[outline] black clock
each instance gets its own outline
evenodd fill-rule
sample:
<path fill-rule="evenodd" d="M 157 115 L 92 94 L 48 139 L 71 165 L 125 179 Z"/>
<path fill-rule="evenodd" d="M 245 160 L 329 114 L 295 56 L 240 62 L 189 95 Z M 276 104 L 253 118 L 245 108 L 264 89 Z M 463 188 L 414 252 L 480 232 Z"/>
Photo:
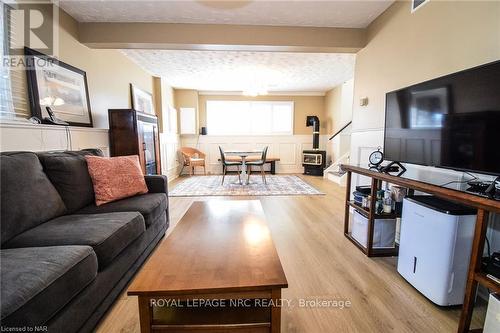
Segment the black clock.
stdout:
<path fill-rule="evenodd" d="M 381 147 L 378 147 L 377 151 L 372 152 L 369 157 L 369 167 L 372 168 L 376 168 L 378 169 L 380 165 L 383 161 L 384 160 L 384 156 L 381 150 Z"/>

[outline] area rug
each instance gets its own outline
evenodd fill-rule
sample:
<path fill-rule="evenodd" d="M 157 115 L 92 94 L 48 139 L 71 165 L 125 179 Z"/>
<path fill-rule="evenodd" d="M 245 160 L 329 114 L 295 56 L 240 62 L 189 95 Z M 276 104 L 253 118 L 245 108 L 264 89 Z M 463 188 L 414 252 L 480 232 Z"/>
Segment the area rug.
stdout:
<path fill-rule="evenodd" d="M 300 195 L 322 195 L 324 194 L 297 176 L 291 175 L 266 175 L 267 184 L 264 184 L 259 174 L 250 178 L 250 185 L 239 185 L 237 175 L 229 175 L 225 177 L 224 185 L 221 185 L 222 176 L 218 176 L 192 176 L 181 181 L 169 192 L 169 196 L 177 197 L 190 196 L 277 196 Z"/>

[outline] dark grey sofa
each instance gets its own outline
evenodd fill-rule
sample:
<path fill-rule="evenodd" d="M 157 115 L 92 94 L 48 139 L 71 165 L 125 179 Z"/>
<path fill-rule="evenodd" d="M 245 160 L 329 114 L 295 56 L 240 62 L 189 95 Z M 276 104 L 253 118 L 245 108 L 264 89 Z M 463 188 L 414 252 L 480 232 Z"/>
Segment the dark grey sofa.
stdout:
<path fill-rule="evenodd" d="M 5 152 L 0 154 L 1 185 L 1 318 L 2 332 L 7 328 L 33 328 L 46 325 L 50 332 L 91 332 L 163 236 L 169 224 L 167 180 L 165 176 L 145 176 L 149 193 L 95 207 L 93 188 L 85 160 L 84 155 L 103 155 L 99 150 L 84 150 L 73 152 Z"/>

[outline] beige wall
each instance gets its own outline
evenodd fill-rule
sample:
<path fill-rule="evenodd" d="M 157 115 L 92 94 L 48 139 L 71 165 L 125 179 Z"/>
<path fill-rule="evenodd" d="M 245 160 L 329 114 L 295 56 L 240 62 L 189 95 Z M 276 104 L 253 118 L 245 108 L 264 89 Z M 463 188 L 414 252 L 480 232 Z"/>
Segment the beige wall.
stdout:
<path fill-rule="evenodd" d="M 162 101 L 163 109 L 166 109 L 168 106 L 175 107 L 175 99 L 174 90 L 163 78 L 161 79 L 162 85 Z"/>
<path fill-rule="evenodd" d="M 158 49 L 209 50 L 217 50 L 297 52 L 343 52 L 354 53 L 361 49 L 366 43 L 366 30 L 361 28 L 308 27 L 239 25 L 215 24 L 194 24 L 152 23 L 136 22 L 132 23 L 118 22 L 87 22 L 80 24 L 79 34 L 81 42 L 93 48 L 125 48 Z"/>
<path fill-rule="evenodd" d="M 357 55 L 355 70 L 355 80 L 353 126 L 354 130 L 380 128 L 384 127 L 385 94 L 390 91 L 481 64 L 500 59 L 500 1 L 487 2 L 475 1 L 430 1 L 411 15 L 409 2 L 397 2 L 371 24 L 368 28 L 368 43 Z M 359 99 L 363 97 L 369 97 L 368 107 L 359 107 Z"/>
<path fill-rule="evenodd" d="M 385 94 L 390 91 L 475 66 L 500 59 L 500 1 L 487 2 L 477 1 L 430 1 L 412 14 L 410 12 L 410 2 L 395 3 L 368 27 L 368 44 L 357 55 L 355 68 L 353 114 L 353 131 L 351 137 L 351 163 L 367 165 L 369 154 L 379 146 L 383 146 L 385 102 Z M 462 173 L 441 170 L 427 167 L 424 172 L 431 172 L 436 181 L 445 182 L 463 180 Z M 368 180 L 354 175 L 352 185 L 369 184 Z M 361 97 L 369 97 L 369 104 L 364 107 L 358 106 Z"/>
<path fill-rule="evenodd" d="M 159 77 L 154 77 L 152 78 L 153 82 L 153 92 L 152 92 L 154 99 L 153 98 L 154 108 L 156 113 L 158 117 L 158 121 L 160 133 L 164 132 L 164 123 L 168 120 L 164 119 L 163 104 L 163 98 L 162 79 Z M 167 117 L 168 116 L 166 112 L 165 113 L 165 117 Z"/>
<path fill-rule="evenodd" d="M 168 112 L 170 108 L 175 108 L 175 104 L 174 89 L 166 82 L 165 78 L 155 78 L 156 82 L 159 87 L 155 87 L 155 97 L 160 96 L 159 108 L 157 106 L 157 113 L 160 122 L 161 118 L 161 132 L 169 132 L 169 124 L 170 118 Z M 159 109 L 162 112 L 158 112 Z"/>
<path fill-rule="evenodd" d="M 35 125 L 27 123 L 13 122 L 15 123 L 4 122 L 0 124 L 0 151 L 19 150 L 32 150 L 36 151 L 45 150 L 99 148 L 108 153 L 109 141 L 107 131 L 108 125 L 107 108 L 129 108 L 131 103 L 129 83 L 133 83 L 147 91 L 152 92 L 153 81 L 152 76 L 141 69 L 117 50 L 93 50 L 79 43 L 77 39 L 77 22 L 64 12 L 60 10 L 59 21 L 59 53 L 58 58 L 62 61 L 86 71 L 93 119 L 95 129 L 72 127 L 71 132 L 72 141 L 69 141 L 64 128 L 56 126 Z M 14 92 L 15 97 L 23 96 L 27 99 L 27 83 L 24 75 L 22 75 L 23 81 L 22 86 Z M 30 114 L 29 104 L 22 103 L 22 107 Z"/>
<path fill-rule="evenodd" d="M 336 87 L 328 91 L 325 95 L 325 105 L 326 127 L 328 134 L 333 134 L 350 121 L 352 120 L 353 89 L 353 80 L 351 79 Z"/>
<path fill-rule="evenodd" d="M 127 108 L 131 107 L 130 89 L 129 84 L 132 83 L 144 90 L 153 93 L 153 80 L 152 76 L 143 70 L 117 50 L 105 50 L 91 49 L 83 45 L 77 40 L 78 24 L 74 19 L 61 10 L 59 18 L 60 20 L 59 43 L 59 59 L 69 64 L 86 71 L 88 83 L 94 127 L 104 128 L 108 128 L 107 111 L 110 108 Z"/>
<path fill-rule="evenodd" d="M 170 108 L 175 108 L 174 97 L 174 89 L 168 84 L 164 78 L 158 77 L 153 77 L 153 95 L 155 111 L 158 117 L 159 128 L 161 133 L 169 131 L 169 121 L 170 121 L 168 112 Z"/>
<path fill-rule="evenodd" d="M 175 103 L 175 107 L 179 109 L 179 108 L 183 107 L 190 108 L 194 108 L 198 111 L 198 91 L 194 90 L 182 89 L 174 89 Z"/>
<path fill-rule="evenodd" d="M 333 134 L 335 129 L 342 125 L 338 124 L 337 118 L 341 113 L 341 109 L 342 87 L 338 86 L 333 89 L 329 90 L 325 95 L 325 105 L 326 125 L 327 133 Z"/>
<path fill-rule="evenodd" d="M 200 95 L 198 100 L 199 110 L 199 116 L 200 126 L 206 126 L 206 100 L 240 100 L 245 101 L 249 100 L 254 101 L 294 101 L 294 135 L 312 134 L 312 128 L 305 127 L 306 117 L 308 115 L 315 115 L 320 118 L 321 126 L 320 130 L 321 134 L 329 134 L 326 132 L 325 111 L 325 96 L 267 96 L 249 97 L 238 95 Z"/>
<path fill-rule="evenodd" d="M 73 18 L 61 10 L 59 16 L 59 50 L 58 59 L 86 72 L 94 127 L 99 128 L 108 128 L 107 109 L 112 108 L 131 108 L 130 83 L 134 84 L 146 91 L 153 93 L 153 77 L 130 60 L 118 50 L 100 50 L 87 48 L 77 40 L 78 30 L 78 24 Z M 23 88 L 15 93 L 27 96 L 27 83 L 24 78 Z"/>
<path fill-rule="evenodd" d="M 385 94 L 390 91 L 475 66 L 500 59 L 500 1 L 430 1 L 411 15 L 409 2 L 395 3 L 368 27 L 368 44 L 357 55 L 355 70 L 355 81 L 353 111 L 353 133 L 351 137 L 351 163 L 367 164 L 369 154 L 379 146 L 383 146 L 383 136 L 385 101 Z M 440 169 L 422 167 L 421 171 L 431 175 L 436 182 L 445 183 L 452 181 L 457 182 L 457 186 L 467 178 L 463 173 Z M 369 184 L 369 179 L 353 175 L 352 187 L 363 184 Z M 365 107 L 358 106 L 361 97 L 369 97 L 369 105 Z M 500 242 L 500 237 L 490 237 L 492 244 Z M 499 234 L 493 229 L 493 233 Z"/>
<path fill-rule="evenodd" d="M 327 92 L 325 96 L 325 106 L 326 126 L 328 135 L 332 135 L 338 131 L 352 119 L 353 89 L 353 80 L 351 79 Z M 328 155 L 332 160 L 334 162 L 343 155 L 349 152 L 350 146 L 350 128 L 346 128 L 341 134 L 337 136 L 332 140 L 328 142 L 327 149 Z"/>

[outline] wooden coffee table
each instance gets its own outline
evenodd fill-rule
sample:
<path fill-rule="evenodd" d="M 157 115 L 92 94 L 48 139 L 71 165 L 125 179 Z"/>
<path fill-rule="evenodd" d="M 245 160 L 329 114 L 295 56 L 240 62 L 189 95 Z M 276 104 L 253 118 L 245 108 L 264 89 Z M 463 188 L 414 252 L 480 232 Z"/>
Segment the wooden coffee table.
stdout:
<path fill-rule="evenodd" d="M 138 295 L 141 332 L 232 332 L 247 333 L 280 332 L 281 310 L 280 305 L 281 289 L 288 286 L 287 281 L 265 220 L 260 200 L 214 200 L 203 202 L 194 202 L 170 235 L 161 243 L 129 286 L 128 295 Z"/>

